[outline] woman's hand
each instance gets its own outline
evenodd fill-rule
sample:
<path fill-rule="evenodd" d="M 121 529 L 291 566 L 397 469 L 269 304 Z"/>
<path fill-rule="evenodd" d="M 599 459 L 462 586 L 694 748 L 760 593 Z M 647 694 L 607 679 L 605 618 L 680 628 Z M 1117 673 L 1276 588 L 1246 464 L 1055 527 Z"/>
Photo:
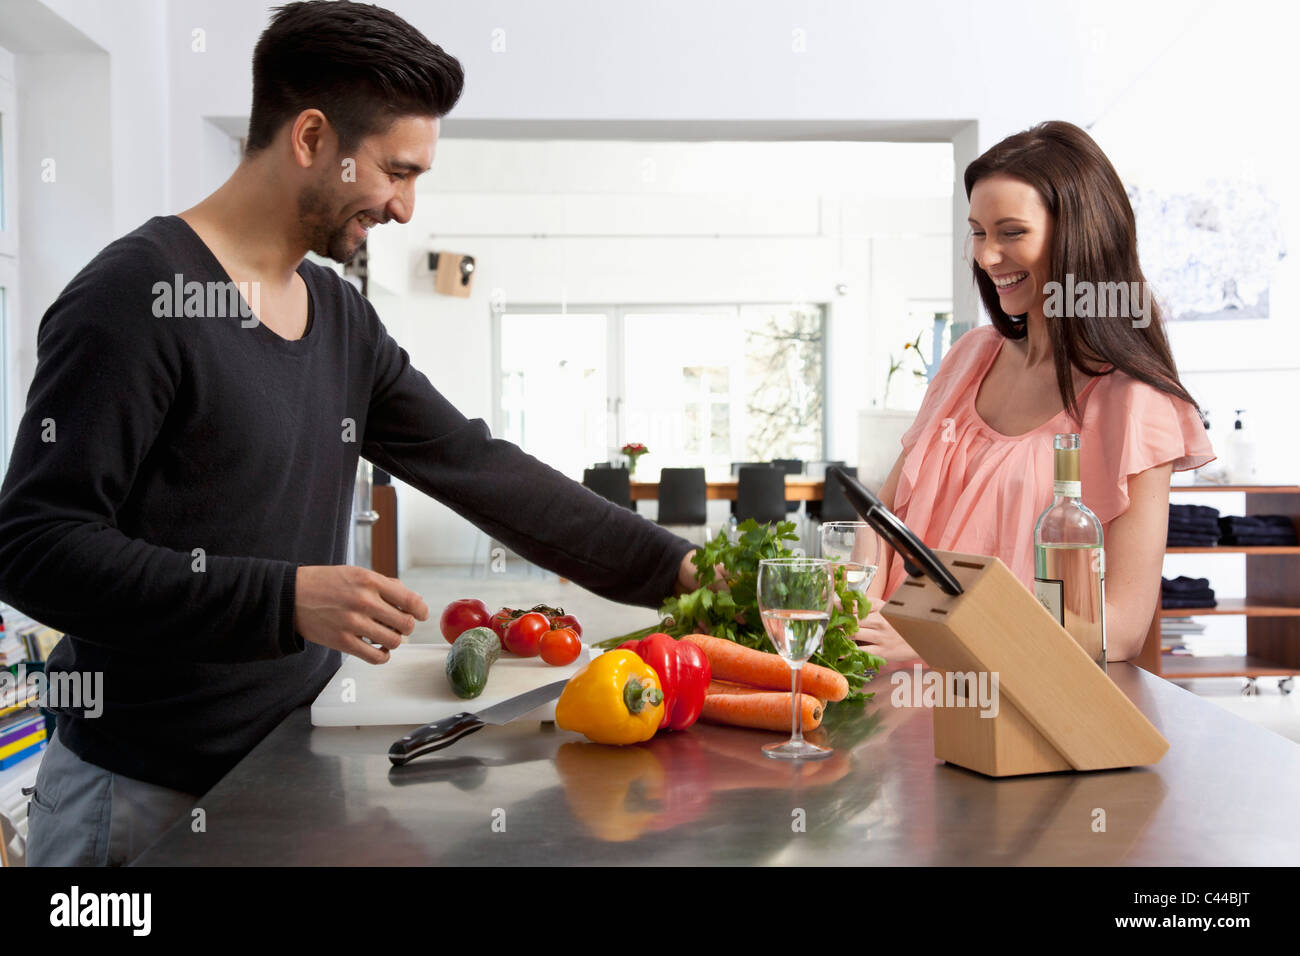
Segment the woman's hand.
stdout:
<path fill-rule="evenodd" d="M 854 638 L 859 645 L 869 652 L 883 658 L 889 663 L 917 659 L 921 657 L 914 650 L 882 615 L 879 611 L 872 610 L 861 624 Z"/>

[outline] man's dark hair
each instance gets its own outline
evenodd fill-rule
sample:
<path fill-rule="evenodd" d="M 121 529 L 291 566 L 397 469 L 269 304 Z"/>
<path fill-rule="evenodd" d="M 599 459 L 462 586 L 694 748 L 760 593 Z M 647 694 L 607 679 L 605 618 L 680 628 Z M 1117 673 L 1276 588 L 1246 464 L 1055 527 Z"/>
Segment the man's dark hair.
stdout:
<path fill-rule="evenodd" d="M 268 146 L 279 129 L 307 109 L 319 109 L 335 129 L 342 149 L 351 149 L 367 136 L 384 131 L 400 116 L 443 116 L 453 108 L 463 88 L 464 77 L 460 63 L 394 13 L 374 5 L 338 0 L 310 0 L 276 7 L 270 24 L 257 41 L 253 57 L 253 96 L 246 150 L 247 154 Z"/>

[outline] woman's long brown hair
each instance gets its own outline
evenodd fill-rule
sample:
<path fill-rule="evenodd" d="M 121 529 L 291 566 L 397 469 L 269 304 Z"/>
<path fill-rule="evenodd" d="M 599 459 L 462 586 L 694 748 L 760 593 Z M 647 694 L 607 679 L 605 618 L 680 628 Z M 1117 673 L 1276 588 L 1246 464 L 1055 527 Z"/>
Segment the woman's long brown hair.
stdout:
<path fill-rule="evenodd" d="M 1125 283 L 1127 288 L 1148 289 L 1139 263 L 1134 215 L 1123 184 L 1111 163 L 1089 135 L 1069 122 L 1046 122 L 1002 140 L 965 168 L 964 183 L 968 200 L 977 181 L 1000 173 L 1023 181 L 1036 188 L 1054 221 L 1049 280 L 1066 285 L 1066 275 L 1072 275 L 1075 289 L 1090 281 L 1094 290 L 1106 288 L 1103 283 Z M 1152 298 L 1146 327 L 1135 327 L 1131 316 L 1094 315 L 1047 320 L 1055 369 L 1063 404 L 1077 422 L 1081 420 L 1070 366 L 1091 375 L 1108 374 L 1116 370 L 1197 406 L 1180 381 L 1165 332 L 1163 311 Z M 1027 337 L 1027 318 L 1004 313 L 993 281 L 973 260 L 974 278 L 985 307 L 1001 335 L 1015 340 Z M 1086 365 L 1089 354 L 1114 367 L 1104 371 Z"/>

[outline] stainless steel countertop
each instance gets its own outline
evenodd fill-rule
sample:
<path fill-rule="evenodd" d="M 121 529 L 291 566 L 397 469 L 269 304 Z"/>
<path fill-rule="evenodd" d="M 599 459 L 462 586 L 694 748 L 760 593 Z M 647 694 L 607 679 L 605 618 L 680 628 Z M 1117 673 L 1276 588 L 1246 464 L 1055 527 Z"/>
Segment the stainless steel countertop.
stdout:
<path fill-rule="evenodd" d="M 1082 774 L 1063 773 L 994 780 L 935 760 L 930 710 L 891 706 L 889 671 L 876 678 L 874 702 L 833 707 L 817 737 L 838 750 L 830 760 L 792 766 L 763 757 L 760 746 L 783 735 L 700 724 L 632 748 L 603 747 L 547 723 L 490 727 L 404 768 L 392 768 L 385 753 L 404 727 L 312 728 L 307 707 L 296 710 L 199 802 L 207 829 L 196 834 L 187 815 L 136 861 L 141 865 L 782 864 L 835 865 L 1295 865 L 1300 859 L 1300 747 L 1130 664 L 1111 664 L 1110 675 L 1172 744 L 1163 761 L 1150 767 Z M 1105 832 L 1094 831 L 1097 808 L 1105 811 Z"/>

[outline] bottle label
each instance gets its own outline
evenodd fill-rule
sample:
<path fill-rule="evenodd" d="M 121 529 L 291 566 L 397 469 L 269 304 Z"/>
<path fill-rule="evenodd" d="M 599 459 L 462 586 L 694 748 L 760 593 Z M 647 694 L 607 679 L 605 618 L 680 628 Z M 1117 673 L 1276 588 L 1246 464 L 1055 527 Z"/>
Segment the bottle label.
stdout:
<path fill-rule="evenodd" d="M 1063 607 L 1063 580 L 1057 579 L 1046 579 L 1035 577 L 1034 582 L 1034 593 L 1036 598 L 1042 605 L 1062 627 L 1064 626 Z"/>
<path fill-rule="evenodd" d="M 1059 496 L 1078 498 L 1081 497 L 1081 481 L 1074 481 L 1054 480 L 1054 495 Z"/>

